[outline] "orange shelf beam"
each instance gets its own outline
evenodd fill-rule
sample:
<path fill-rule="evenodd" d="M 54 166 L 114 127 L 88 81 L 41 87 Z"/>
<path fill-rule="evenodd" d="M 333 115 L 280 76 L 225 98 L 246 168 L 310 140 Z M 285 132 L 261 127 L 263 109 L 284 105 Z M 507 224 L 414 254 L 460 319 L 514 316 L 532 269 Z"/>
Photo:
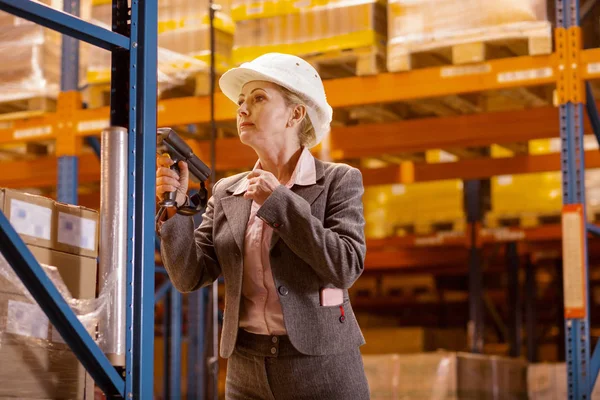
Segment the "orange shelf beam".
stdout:
<path fill-rule="evenodd" d="M 552 84 L 556 81 L 557 59 L 555 54 L 543 56 L 528 56 L 494 60 L 479 64 L 464 66 L 449 66 L 420 69 L 399 73 L 386 73 L 373 76 L 343 78 L 324 81 L 330 104 L 335 108 L 405 101 L 432 97 L 518 87 L 525 87 Z M 170 99 L 159 101 L 157 108 L 158 125 L 165 126 L 208 123 L 210 115 L 209 98 L 205 96 Z M 12 121 L 12 125 L 0 130 L 0 144 L 31 140 L 56 139 L 56 133 L 59 129 L 56 114 L 50 113 L 38 118 Z M 102 128 L 108 124 L 109 109 L 105 107 L 100 109 L 76 111 L 72 122 L 77 135 L 83 136 L 99 133 Z M 600 51 L 596 49 L 582 51 L 582 62 L 579 67 L 585 79 L 600 78 Z M 227 99 L 222 93 L 215 95 L 215 117 L 217 121 L 227 121 L 235 119 L 235 104 Z"/>
<path fill-rule="evenodd" d="M 482 179 L 504 175 L 556 171 L 560 170 L 560 154 L 521 156 L 500 159 L 484 158 L 437 164 L 415 163 L 412 172 L 414 172 L 414 182 L 454 179 Z M 0 187 L 24 188 L 29 187 L 51 187 L 56 185 L 57 179 L 56 157 L 44 157 L 36 160 L 15 161 L 1 162 L 2 168 L 13 173 L 0 176 Z M 236 152 L 237 144 L 230 147 L 225 143 L 221 143 L 222 147 L 218 146 L 217 171 L 236 169 L 251 168 L 257 157 L 240 146 L 240 151 Z M 408 183 L 402 172 L 402 166 L 371 169 L 363 169 L 363 184 L 367 186 L 382 185 L 400 183 Z M 80 157 L 80 183 L 99 182 L 100 177 L 99 164 L 95 155 L 87 154 Z M 586 168 L 600 168 L 600 152 L 593 150 L 585 152 L 586 162 Z M 198 146 L 200 155 L 208 154 L 208 146 Z M 234 138 L 231 143 L 236 143 Z"/>

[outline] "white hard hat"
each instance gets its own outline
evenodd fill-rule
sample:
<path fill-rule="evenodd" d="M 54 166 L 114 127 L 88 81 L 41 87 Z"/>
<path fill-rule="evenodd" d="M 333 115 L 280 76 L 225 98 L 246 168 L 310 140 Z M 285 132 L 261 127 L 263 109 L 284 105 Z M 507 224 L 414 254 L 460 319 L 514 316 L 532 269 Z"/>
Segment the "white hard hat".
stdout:
<path fill-rule="evenodd" d="M 278 53 L 267 53 L 249 62 L 244 63 L 239 67 L 231 69 L 221 76 L 219 82 L 220 88 L 227 97 L 237 104 L 243 86 L 248 82 L 260 80 L 275 83 L 299 95 L 306 103 L 308 116 L 315 130 L 316 141 L 308 146 L 311 147 L 317 145 L 329 131 L 332 118 L 333 111 L 327 100 L 322 81 L 316 69 L 310 64 L 301 58 L 293 55 Z"/>

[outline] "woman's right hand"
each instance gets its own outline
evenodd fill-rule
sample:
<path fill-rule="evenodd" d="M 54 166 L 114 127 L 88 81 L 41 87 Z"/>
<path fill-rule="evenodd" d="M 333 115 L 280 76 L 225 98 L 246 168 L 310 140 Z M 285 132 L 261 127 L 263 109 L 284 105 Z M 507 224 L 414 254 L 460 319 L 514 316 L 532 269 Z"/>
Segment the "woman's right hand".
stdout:
<path fill-rule="evenodd" d="M 177 191 L 176 201 L 178 206 L 184 205 L 187 193 L 189 181 L 189 172 L 187 163 L 181 160 L 178 164 L 180 171 L 179 175 L 175 170 L 169 169 L 173 164 L 173 160 L 168 155 L 164 154 L 164 155 L 157 156 L 156 191 L 157 198 L 162 201 L 166 192 Z"/>

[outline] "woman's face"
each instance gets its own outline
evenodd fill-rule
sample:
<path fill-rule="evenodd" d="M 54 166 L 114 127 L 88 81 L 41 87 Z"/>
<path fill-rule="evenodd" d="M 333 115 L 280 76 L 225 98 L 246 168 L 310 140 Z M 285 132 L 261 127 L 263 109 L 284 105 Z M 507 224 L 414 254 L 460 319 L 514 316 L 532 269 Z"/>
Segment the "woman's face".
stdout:
<path fill-rule="evenodd" d="M 286 140 L 286 134 L 290 127 L 290 121 L 293 117 L 292 109 L 286 105 L 285 100 L 277 85 L 273 83 L 264 81 L 250 81 L 243 87 L 238 99 L 237 127 L 242 143 L 254 147 L 262 147 Z"/>

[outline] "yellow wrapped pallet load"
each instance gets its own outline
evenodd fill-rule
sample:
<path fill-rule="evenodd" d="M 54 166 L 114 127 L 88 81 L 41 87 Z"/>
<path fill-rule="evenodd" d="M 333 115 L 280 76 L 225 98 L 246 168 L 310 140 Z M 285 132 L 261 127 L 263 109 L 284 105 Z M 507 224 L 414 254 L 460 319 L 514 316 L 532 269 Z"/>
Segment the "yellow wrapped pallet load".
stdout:
<path fill-rule="evenodd" d="M 210 29 L 208 9 L 208 1 L 184 0 L 159 0 L 158 21 L 158 43 L 159 95 L 167 90 L 184 85 L 190 78 L 200 74 L 208 80 L 210 60 Z M 216 49 L 215 56 L 215 63 L 217 74 L 222 73 L 231 67 L 231 51 L 233 44 L 233 37 L 234 25 L 229 15 L 229 1 L 224 0 L 214 2 L 220 9 L 215 16 Z M 93 54 L 87 74 L 89 82 L 93 84 L 107 84 L 110 80 L 110 52 L 98 51 Z M 105 27 L 110 27 L 112 11 L 112 3 L 108 0 L 94 0 L 94 5 L 92 11 L 93 22 Z M 208 90 L 208 81 L 193 94 L 202 95 Z M 201 83 L 199 78 L 194 84 Z"/>
<path fill-rule="evenodd" d="M 465 217 L 463 202 L 463 184 L 461 180 L 445 180 L 443 181 L 423 182 L 408 184 L 401 184 L 367 187 L 363 199 L 365 211 L 366 227 L 366 234 L 370 237 L 379 238 L 409 233 L 426 234 L 439 230 L 464 231 Z M 431 163 L 456 161 L 456 157 L 446 152 L 439 150 L 431 150 L 426 153 L 427 161 Z"/>
<path fill-rule="evenodd" d="M 56 98 L 60 88 L 61 60 L 61 34 L 29 21 L 14 16 L 5 12 L 0 12 L 0 46 L 3 56 L 3 63 L 0 67 L 0 102 L 7 103 L 25 100 Z M 84 84 L 85 71 L 87 64 L 87 53 L 81 45 L 80 58 L 80 84 Z M 81 0 L 81 17 L 85 19 L 89 18 L 90 0 Z M 56 9 L 62 9 L 63 5 L 62 1 L 52 0 L 45 0 L 41 2 Z"/>
<path fill-rule="evenodd" d="M 236 24 L 233 53 L 233 62 L 237 65 L 255 58 L 267 52 L 284 52 L 302 56 L 306 56 L 343 50 L 370 47 L 381 47 L 385 45 L 386 25 L 385 4 L 379 1 L 373 0 L 354 1 L 350 0 L 328 1 L 315 1 L 308 0 L 296 2 L 248 2 L 242 1 L 234 2 L 232 6 L 232 14 Z"/>
<path fill-rule="evenodd" d="M 388 68 L 391 72 L 411 69 L 411 54 L 450 48 L 454 63 L 481 61 L 480 57 L 474 55 L 473 48 L 480 49 L 483 54 L 484 43 L 520 39 L 527 39 L 529 55 L 551 53 L 551 24 L 547 21 L 546 0 L 500 0 L 496 1 L 482 0 L 388 0 Z"/>
<path fill-rule="evenodd" d="M 491 196 L 492 209 L 486 218 L 488 226 L 495 227 L 505 220 L 517 220 L 522 227 L 534 226 L 540 223 L 540 217 L 549 216 L 556 216 L 560 213 L 562 206 L 562 175 L 560 171 L 492 177 Z M 600 192 L 595 189 L 600 181 L 600 170 L 586 170 L 586 194 L 588 210 L 588 217 L 593 217 L 600 207 Z M 528 142 L 528 150 L 530 155 L 541 155 L 561 152 L 561 143 L 559 138 L 532 140 Z M 513 157 L 513 152 L 501 146 L 493 145 L 492 150 L 492 157 Z M 584 149 L 589 150 L 598 149 L 597 139 L 592 135 L 585 135 L 584 140 Z"/>

